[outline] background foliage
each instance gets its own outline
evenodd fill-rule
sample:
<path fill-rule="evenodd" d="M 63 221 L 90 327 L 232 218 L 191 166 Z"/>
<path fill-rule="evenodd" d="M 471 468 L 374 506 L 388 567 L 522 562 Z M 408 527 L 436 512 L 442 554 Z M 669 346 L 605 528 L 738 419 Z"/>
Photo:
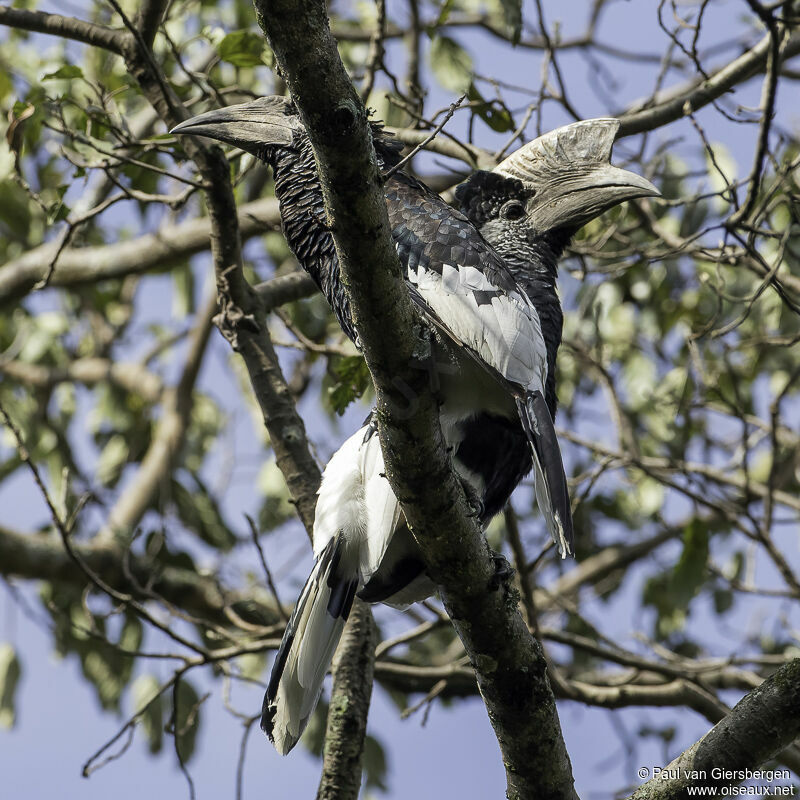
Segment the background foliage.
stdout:
<path fill-rule="evenodd" d="M 487 534 L 515 563 L 528 621 L 542 632 L 559 696 L 608 711 L 616 738 L 598 744 L 592 763 L 660 741 L 666 760 L 694 740 L 693 713 L 715 723 L 733 702 L 798 653 L 800 465 L 800 237 L 796 52 L 800 50 L 795 3 L 572 2 L 405 2 L 332 4 L 330 11 L 343 58 L 367 103 L 409 145 L 423 140 L 461 93 L 467 96 L 446 127 L 413 162 L 421 177 L 442 192 L 537 134 L 576 118 L 609 115 L 646 121 L 616 146 L 616 161 L 646 175 L 661 188 L 664 200 L 630 203 L 584 228 L 563 264 L 561 287 L 567 322 L 559 362 L 559 424 L 572 491 L 578 543 L 577 562 L 553 559 L 527 484 Z M 102 708 L 119 716 L 122 740 L 138 729 L 153 754 L 168 746 L 189 773 L 209 703 L 223 705 L 250 730 L 258 704 L 230 701 L 230 686 L 260 684 L 285 619 L 278 599 L 290 603 L 310 555 L 239 361 L 211 326 L 214 301 L 198 177 L 121 57 L 108 50 L 12 25 L 1 33 L 0 104 L 9 126 L 0 153 L 0 405 L 8 423 L 0 447 L 0 563 L 11 613 L 46 627 L 57 654 L 76 662 Z M 267 293 L 289 286 L 272 304 L 270 331 L 320 464 L 364 415 L 370 396 L 368 371 L 309 285 L 278 283 L 297 269 L 279 231 L 270 175 L 248 155 L 229 153 L 244 238 L 247 278 Z M 169 2 L 153 48 L 164 81 L 191 112 L 285 90 L 247 2 Z M 459 643 L 434 601 L 404 613 L 382 612 L 376 678 L 402 716 L 476 692 Z M 22 629 L 0 646 L 0 724 L 13 728 L 26 656 Z M 369 792 L 391 788 L 389 722 L 374 726 L 365 754 Z M 726 91 L 667 115 L 669 101 L 717 81 L 721 69 L 762 48 Z M 121 30 L 139 5 L 86 2 L 73 10 L 80 18 Z M 608 791 L 636 783 L 630 770 L 609 773 Z M 317 719 L 304 742 L 319 754 L 323 724 Z M 86 753 L 89 773 L 109 755 Z M 41 487 L 34 486 L 29 461 L 39 469 Z M 782 763 L 797 766 L 800 756 L 788 751 Z M 56 530 L 61 519 L 71 551 Z"/>

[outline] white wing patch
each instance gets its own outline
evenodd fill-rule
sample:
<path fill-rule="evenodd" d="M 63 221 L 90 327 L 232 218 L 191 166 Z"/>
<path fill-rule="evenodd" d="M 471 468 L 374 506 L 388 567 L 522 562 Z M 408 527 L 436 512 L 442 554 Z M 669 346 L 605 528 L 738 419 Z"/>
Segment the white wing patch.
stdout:
<path fill-rule="evenodd" d="M 317 559 L 328 544 L 338 533 L 342 533 L 347 544 L 356 543 L 365 535 L 367 523 L 363 476 L 360 469 L 359 456 L 359 441 L 356 434 L 348 439 L 331 458 L 325 468 L 318 493 L 313 530 L 313 546 L 314 554 Z"/>
<path fill-rule="evenodd" d="M 467 287 L 475 290 L 488 291 L 492 291 L 496 289 L 489 281 L 483 273 L 471 266 L 458 268 L 460 279 L 460 283 Z"/>
<path fill-rule="evenodd" d="M 475 268 L 444 264 L 441 275 L 422 266 L 408 267 L 408 280 L 416 287 L 420 296 L 453 336 L 476 353 L 505 378 L 526 388 L 543 389 L 547 374 L 547 354 L 539 316 L 530 300 L 522 291 L 503 293 L 494 286 L 485 275 Z M 480 292 L 491 293 L 491 297 L 479 297 Z"/>
<path fill-rule="evenodd" d="M 362 428 L 356 435 L 360 436 L 363 442 L 359 451 L 361 472 L 364 478 L 367 525 L 366 538 L 361 547 L 359 562 L 362 582 L 366 583 L 377 570 L 383 559 L 387 547 L 396 529 L 401 517 L 401 508 L 385 474 L 385 469 L 379 436 L 375 432 L 364 441 L 366 428 Z"/>
<path fill-rule="evenodd" d="M 347 439 L 326 465 L 318 494 L 313 533 L 313 545 L 315 556 L 319 556 L 331 539 L 339 533 L 343 533 L 347 558 L 358 561 L 361 587 L 368 581 L 380 564 L 400 518 L 401 509 L 386 477 L 382 452 L 377 434 L 366 437 L 367 427 L 363 427 Z"/>
<path fill-rule="evenodd" d="M 449 294 L 457 293 L 461 276 L 459 270 L 449 264 L 444 264 L 442 274 L 442 287 L 445 292 Z"/>

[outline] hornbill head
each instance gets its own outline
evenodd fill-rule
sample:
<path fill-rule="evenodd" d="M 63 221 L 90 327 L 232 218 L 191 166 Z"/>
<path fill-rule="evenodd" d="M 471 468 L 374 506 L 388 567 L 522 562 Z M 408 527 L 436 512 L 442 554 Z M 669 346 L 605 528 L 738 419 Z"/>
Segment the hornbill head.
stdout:
<path fill-rule="evenodd" d="M 612 118 L 601 118 L 573 123 L 549 132 L 524 145 L 503 161 L 490 173 L 476 173 L 455 192 L 462 208 L 487 236 L 486 225 L 509 228 L 524 226 L 533 234 L 540 236 L 556 232 L 565 242 L 582 226 L 613 206 L 633 198 L 660 195 L 658 189 L 645 178 L 610 164 L 611 151 L 620 122 Z M 492 239 L 502 238 L 501 230 L 496 230 Z"/>
<path fill-rule="evenodd" d="M 191 118 L 174 127 L 170 132 L 187 135 L 195 135 L 214 139 L 237 147 L 267 162 L 269 151 L 275 148 L 290 147 L 295 140 L 295 133 L 304 131 L 302 123 L 293 104 L 288 98 L 277 96 L 266 96 L 253 101 L 212 110 Z"/>

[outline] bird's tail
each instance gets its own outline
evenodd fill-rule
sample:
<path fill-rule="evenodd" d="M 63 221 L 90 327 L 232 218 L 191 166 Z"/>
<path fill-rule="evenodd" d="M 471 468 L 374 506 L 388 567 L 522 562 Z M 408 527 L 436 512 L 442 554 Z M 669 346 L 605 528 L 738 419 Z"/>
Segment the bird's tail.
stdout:
<path fill-rule="evenodd" d="M 358 582 L 358 563 L 351 567 L 344 563 L 344 538 L 339 535 L 332 538 L 318 557 L 290 619 L 275 660 L 262 708 L 261 726 L 281 755 L 287 754 L 298 741 L 320 697 L 322 684 L 350 611 Z"/>
<path fill-rule="evenodd" d="M 536 390 L 527 392 L 524 400 L 517 399 L 518 410 L 522 424 L 531 446 L 534 468 L 537 503 L 545 519 L 549 531 L 563 558 L 574 552 L 574 538 L 571 511 L 566 479 L 560 449 L 551 417 L 542 393 Z"/>

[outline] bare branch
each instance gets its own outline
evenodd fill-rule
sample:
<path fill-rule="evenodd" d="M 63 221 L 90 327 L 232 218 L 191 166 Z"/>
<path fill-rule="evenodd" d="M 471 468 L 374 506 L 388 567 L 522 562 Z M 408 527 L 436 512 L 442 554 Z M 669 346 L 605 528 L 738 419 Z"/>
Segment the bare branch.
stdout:
<path fill-rule="evenodd" d="M 131 37 L 123 31 L 75 18 L 42 12 L 19 9 L 2 6 L 0 10 L 0 24 L 24 30 L 52 35 L 81 42 L 101 48 L 123 56 Z"/>
<path fill-rule="evenodd" d="M 153 42 L 167 5 L 167 0 L 145 0 L 141 4 L 137 16 L 136 21 L 142 40 L 148 47 L 152 47 Z"/>
<path fill-rule="evenodd" d="M 132 554 L 116 541 L 73 542 L 73 547 L 80 560 L 109 585 L 113 585 L 141 600 L 148 600 L 154 595 L 160 596 L 171 605 L 181 608 L 210 622 L 226 625 L 233 623 L 232 611 L 252 624 L 270 626 L 280 623 L 281 618 L 269 593 L 258 587 L 249 587 L 245 590 L 236 591 L 222 587 L 215 578 L 190 569 L 158 564 L 150 559 Z M 0 526 L 0 574 L 32 580 L 43 580 L 75 586 L 86 586 L 86 575 L 67 554 L 56 536 L 39 533 L 22 533 Z M 141 592 L 144 586 L 149 586 L 149 593 Z"/>
<path fill-rule="evenodd" d="M 357 800 L 361 787 L 361 766 L 367 719 L 372 689 L 377 629 L 367 605 L 360 600 L 356 599 L 339 645 L 333 667 L 333 688 L 328 711 L 328 721 L 323 754 L 323 767 L 316 800 Z"/>
<path fill-rule="evenodd" d="M 617 136 L 619 138 L 656 129 L 685 116 L 703 107 L 759 72 L 765 70 L 772 42 L 772 35 L 768 34 L 752 48 L 736 59 L 712 74 L 708 80 L 695 80 L 686 88 L 680 87 L 672 90 L 652 107 L 639 110 L 632 110 L 620 115 L 621 124 Z M 800 33 L 793 33 L 783 48 L 782 63 L 800 53 Z"/>
<path fill-rule="evenodd" d="M 128 241 L 107 245 L 65 249 L 59 257 L 57 269 L 49 282 L 50 286 L 73 286 L 135 274 L 141 274 L 162 269 L 209 248 L 211 228 L 210 219 L 201 217 L 179 224 L 166 225 L 157 233 L 144 235 Z M 3 265 L 0 269 L 0 305 L 15 301 L 32 289 L 36 283 L 46 276 L 57 249 L 56 243 L 46 243 Z M 244 239 L 278 228 L 280 219 L 277 201 L 273 198 L 266 198 L 239 207 L 237 216 Z"/>
<path fill-rule="evenodd" d="M 668 765 L 662 777 L 654 777 L 631 795 L 631 800 L 663 800 L 686 797 L 687 787 L 738 785 L 745 777 L 745 770 L 757 767 L 775 756 L 800 735 L 800 715 L 796 712 L 800 705 L 800 659 L 795 659 L 780 669 L 740 701 L 729 714 L 701 739 Z"/>
<path fill-rule="evenodd" d="M 103 358 L 80 358 L 63 367 L 48 367 L 37 364 L 18 361 L 0 361 L 0 372 L 14 380 L 27 385 L 43 388 L 51 387 L 63 382 L 71 382 L 92 385 L 107 381 L 131 393 L 139 395 L 149 403 L 155 403 L 160 399 L 163 387 L 160 377 L 136 362 L 117 362 Z"/>
<path fill-rule="evenodd" d="M 144 514 L 156 498 L 159 487 L 169 479 L 177 455 L 181 449 L 189 422 L 193 400 L 194 386 L 212 327 L 212 318 L 216 309 L 216 296 L 212 294 L 198 312 L 190 343 L 189 353 L 177 385 L 166 392 L 164 399 L 164 412 L 148 449 L 131 484 L 126 487 L 109 513 L 106 521 L 98 536 L 101 541 L 108 537 L 130 537 Z"/>

